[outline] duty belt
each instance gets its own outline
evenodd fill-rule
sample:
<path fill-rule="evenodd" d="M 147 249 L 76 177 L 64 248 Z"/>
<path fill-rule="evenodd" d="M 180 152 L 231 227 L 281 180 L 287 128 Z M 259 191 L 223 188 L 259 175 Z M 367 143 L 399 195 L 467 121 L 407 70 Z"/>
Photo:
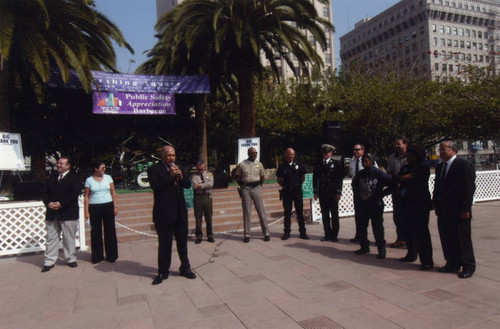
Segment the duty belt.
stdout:
<path fill-rule="evenodd" d="M 256 186 L 260 185 L 260 181 L 256 181 L 258 182 L 244 183 L 243 186 L 258 187 Z"/>

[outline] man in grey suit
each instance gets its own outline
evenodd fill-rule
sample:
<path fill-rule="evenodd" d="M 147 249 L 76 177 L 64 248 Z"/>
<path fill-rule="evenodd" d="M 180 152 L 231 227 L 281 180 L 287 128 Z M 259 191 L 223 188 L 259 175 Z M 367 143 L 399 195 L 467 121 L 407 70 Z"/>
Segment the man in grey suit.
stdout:
<path fill-rule="evenodd" d="M 439 149 L 440 156 L 442 160 L 438 165 L 436 169 L 435 184 L 433 195 L 433 202 L 436 214 L 438 217 L 438 226 L 444 257 L 446 261 L 446 265 L 438 270 L 441 272 L 456 272 L 462 268 L 462 271 L 457 274 L 461 278 L 470 278 L 474 273 L 476 266 L 471 237 L 471 225 L 472 213 L 471 209 L 475 190 L 475 179 L 476 175 L 473 165 L 467 161 L 457 157 L 457 145 L 454 141 L 448 140 L 441 143 Z"/>

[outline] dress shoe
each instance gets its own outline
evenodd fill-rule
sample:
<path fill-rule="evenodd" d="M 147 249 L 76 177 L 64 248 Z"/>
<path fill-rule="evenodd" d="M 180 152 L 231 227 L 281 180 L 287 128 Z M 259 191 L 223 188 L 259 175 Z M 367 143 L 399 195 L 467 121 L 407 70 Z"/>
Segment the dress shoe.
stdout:
<path fill-rule="evenodd" d="M 169 275 L 168 273 L 164 274 L 165 273 L 159 273 L 154 279 L 152 283 L 152 285 L 156 285 L 162 283 L 162 281 L 167 279 Z"/>
<path fill-rule="evenodd" d="M 365 254 L 370 252 L 370 249 L 367 247 L 363 247 L 359 249 L 354 252 L 356 254 Z"/>
<path fill-rule="evenodd" d="M 386 252 L 384 251 L 379 251 L 377 255 L 377 258 L 380 259 L 385 259 L 386 257 Z"/>
<path fill-rule="evenodd" d="M 195 273 L 194 273 L 189 269 L 185 270 L 180 270 L 180 274 L 179 275 L 189 279 L 195 279 L 196 277 Z"/>
<path fill-rule="evenodd" d="M 400 262 L 413 262 L 417 259 L 415 258 L 409 257 L 408 255 L 399 259 Z"/>
<path fill-rule="evenodd" d="M 270 242 L 270 236 L 265 236 L 264 239 L 264 241 L 268 242 L 269 240 Z"/>
<path fill-rule="evenodd" d="M 76 268 L 78 266 L 76 262 L 69 262 L 71 263 L 67 263 L 66 265 L 72 268 Z"/>
<path fill-rule="evenodd" d="M 320 238 L 322 239 L 320 241 L 324 242 L 325 241 L 329 241 L 330 239 L 331 238 L 324 236 L 326 237 Z"/>
<path fill-rule="evenodd" d="M 399 248 L 406 247 L 406 242 L 404 241 L 398 240 L 393 243 L 389 245 L 391 246 L 389 247 L 394 248 Z"/>
<path fill-rule="evenodd" d="M 244 243 L 248 243 L 250 240 L 250 238 L 248 237 L 244 237 L 243 241 Z"/>
<path fill-rule="evenodd" d="M 332 238 L 329 240 L 333 242 L 338 242 L 338 238 L 336 237 Z"/>
<path fill-rule="evenodd" d="M 433 265 L 429 264 L 422 264 L 421 266 L 421 270 L 424 271 L 429 271 L 433 269 Z"/>
<path fill-rule="evenodd" d="M 467 270 L 465 270 L 460 272 L 459 271 L 458 276 L 459 278 L 466 279 L 472 277 L 473 273 L 474 272 Z"/>
<path fill-rule="evenodd" d="M 351 241 L 349 242 L 355 243 L 359 243 L 359 240 L 357 238 L 353 238 L 349 240 Z"/>
<path fill-rule="evenodd" d="M 215 241 L 213 237 L 208 237 L 207 241 L 211 243 L 214 243 Z"/>
<path fill-rule="evenodd" d="M 195 241 L 195 244 L 199 244 L 203 241 L 202 240 L 201 238 L 197 238 Z"/>
<path fill-rule="evenodd" d="M 307 240 L 309 240 L 309 238 L 307 234 L 305 233 L 301 233 L 299 237 L 302 239 Z"/>
<path fill-rule="evenodd" d="M 444 273 L 450 273 L 457 272 L 458 270 L 458 268 L 453 266 L 446 265 L 438 269 L 439 272 Z"/>
<path fill-rule="evenodd" d="M 288 240 L 286 239 L 290 238 L 290 234 L 288 233 L 284 233 L 281 239 L 284 240 Z"/>
<path fill-rule="evenodd" d="M 49 265 L 51 266 L 45 265 L 42 267 L 41 273 L 42 271 L 42 273 L 47 272 L 55 266 L 53 265 Z"/>

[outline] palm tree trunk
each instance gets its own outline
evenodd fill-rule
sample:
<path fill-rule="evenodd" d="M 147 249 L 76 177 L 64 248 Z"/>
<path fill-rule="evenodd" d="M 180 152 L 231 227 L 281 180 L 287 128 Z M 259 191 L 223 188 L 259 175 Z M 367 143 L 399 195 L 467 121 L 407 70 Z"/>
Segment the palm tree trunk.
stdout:
<path fill-rule="evenodd" d="M 205 161 L 205 163 L 208 163 L 207 138 L 206 120 L 206 116 L 207 96 L 200 96 L 199 100 L 195 107 L 195 114 L 197 123 L 199 154 L 199 159 Z"/>
<path fill-rule="evenodd" d="M 8 78 L 8 74 L 7 65 L 5 65 L 3 69 L 0 70 L 0 131 L 5 132 L 10 132 L 10 126 L 9 105 L 9 101 Z"/>
<path fill-rule="evenodd" d="M 255 85 L 251 68 L 241 64 L 239 69 L 238 84 L 239 101 L 240 117 L 240 137 L 256 137 L 256 126 L 255 103 Z"/>

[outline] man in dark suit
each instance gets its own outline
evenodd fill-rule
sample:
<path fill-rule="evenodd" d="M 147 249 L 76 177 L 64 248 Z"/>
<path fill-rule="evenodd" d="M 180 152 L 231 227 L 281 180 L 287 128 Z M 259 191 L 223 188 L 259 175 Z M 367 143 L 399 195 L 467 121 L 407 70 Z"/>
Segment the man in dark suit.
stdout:
<path fill-rule="evenodd" d="M 153 286 L 159 284 L 168 277 L 171 263 L 172 239 L 175 236 L 179 257 L 181 261 L 180 271 L 180 275 L 190 279 L 195 279 L 196 275 L 191 270 L 188 258 L 187 245 L 188 224 L 187 209 L 185 202 L 183 190 L 191 187 L 191 182 L 189 178 L 181 168 L 175 164 L 176 156 L 175 149 L 170 146 L 164 146 L 161 152 L 161 161 L 148 169 L 148 178 L 154 193 L 153 220 L 158 236 L 159 245 L 158 248 L 158 274 L 152 282 Z"/>
<path fill-rule="evenodd" d="M 344 168 L 340 162 L 332 158 L 335 149 L 332 145 L 326 144 L 321 145 L 322 153 L 322 160 L 315 166 L 313 176 L 313 182 L 314 196 L 315 200 L 319 199 L 325 236 L 320 241 L 329 241 L 338 242 L 339 225 L 338 204 L 341 197 L 344 174 Z"/>
<path fill-rule="evenodd" d="M 61 157 L 57 163 L 57 173 L 52 174 L 47 180 L 42 195 L 42 200 L 47 208 L 46 215 L 46 226 L 47 232 L 45 258 L 43 267 L 41 273 L 46 272 L 53 268 L 58 256 L 59 250 L 60 236 L 62 231 L 64 258 L 67 265 L 73 268 L 77 267 L 76 258 L 75 236 L 78 228 L 79 211 L 78 198 L 82 190 L 82 186 L 81 181 L 78 176 L 70 171 L 71 164 L 68 157 Z"/>
<path fill-rule="evenodd" d="M 439 151 L 442 162 L 439 163 L 436 169 L 435 184 L 433 195 L 433 202 L 436 214 L 438 217 L 438 227 L 446 265 L 438 270 L 441 272 L 457 272 L 462 266 L 462 271 L 457 274 L 461 278 L 468 278 L 472 276 L 476 267 L 471 237 L 471 224 L 472 214 L 471 210 L 475 188 L 475 171 L 473 165 L 467 161 L 456 156 L 457 150 L 457 144 L 453 141 L 445 141 L 440 144 Z"/>

